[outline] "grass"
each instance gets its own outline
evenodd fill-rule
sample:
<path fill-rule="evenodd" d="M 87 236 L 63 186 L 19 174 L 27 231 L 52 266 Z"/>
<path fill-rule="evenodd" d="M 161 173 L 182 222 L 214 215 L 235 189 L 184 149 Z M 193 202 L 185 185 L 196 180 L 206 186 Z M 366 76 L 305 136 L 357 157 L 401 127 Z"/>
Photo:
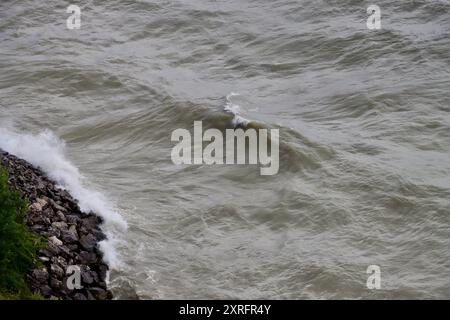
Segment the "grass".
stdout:
<path fill-rule="evenodd" d="M 25 218 L 28 208 L 28 201 L 22 198 L 18 192 L 10 188 L 8 184 L 8 172 L 0 164 L 0 299 L 40 299 L 40 296 L 32 292 L 29 288 L 26 281 L 26 273 L 31 269 L 38 264 L 36 257 L 36 253 L 42 246 L 42 241 L 40 237 L 30 231 L 25 223 Z"/>

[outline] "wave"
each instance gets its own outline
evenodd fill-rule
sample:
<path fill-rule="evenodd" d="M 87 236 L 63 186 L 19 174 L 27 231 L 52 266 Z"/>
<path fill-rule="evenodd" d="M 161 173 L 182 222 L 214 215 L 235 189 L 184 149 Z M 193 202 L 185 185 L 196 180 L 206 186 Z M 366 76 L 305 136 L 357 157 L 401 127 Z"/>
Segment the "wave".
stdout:
<path fill-rule="evenodd" d="M 85 186 L 85 179 L 79 171 L 65 156 L 65 143 L 49 130 L 45 130 L 35 135 L 27 133 L 23 133 L 8 129 L 0 128 L 0 148 L 7 152 L 25 160 L 39 168 L 49 176 L 60 188 L 65 189 L 79 202 L 80 209 L 84 212 L 92 212 L 103 218 L 104 222 L 102 228 L 108 239 L 100 242 L 100 248 L 104 255 L 104 260 L 113 268 L 120 265 L 120 261 L 115 250 L 115 245 L 119 240 L 113 235 L 127 230 L 127 223 L 108 199 L 100 192 L 89 188 Z"/>
<path fill-rule="evenodd" d="M 231 123 L 235 128 L 238 127 L 242 127 L 246 128 L 250 121 L 242 116 L 241 117 L 242 110 L 241 106 L 233 102 L 233 97 L 239 96 L 239 94 L 237 93 L 232 92 L 226 96 L 226 103 L 224 107 L 224 111 L 233 115 L 233 117 L 231 121 Z"/>

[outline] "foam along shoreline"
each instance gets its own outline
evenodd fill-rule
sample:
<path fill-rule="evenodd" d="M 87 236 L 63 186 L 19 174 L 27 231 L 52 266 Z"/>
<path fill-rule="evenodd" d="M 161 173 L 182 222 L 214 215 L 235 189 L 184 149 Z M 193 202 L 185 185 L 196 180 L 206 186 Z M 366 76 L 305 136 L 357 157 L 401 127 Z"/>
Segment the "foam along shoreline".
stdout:
<path fill-rule="evenodd" d="M 19 191 L 30 203 L 29 211 L 26 217 L 26 222 L 30 229 L 47 239 L 47 247 L 38 251 L 38 257 L 42 264 L 41 268 L 31 269 L 27 276 L 27 280 L 32 290 L 40 292 L 45 298 L 74 299 L 76 300 L 95 299 L 103 300 L 112 298 L 112 294 L 107 288 L 108 265 L 104 261 L 103 253 L 98 244 L 107 238 L 100 228 L 103 219 L 91 212 L 82 211 L 76 200 L 65 190 L 60 188 L 39 169 L 25 161 L 0 149 L 0 162 L 9 172 L 9 185 Z M 76 283 L 76 281 L 67 281 L 74 273 L 72 265 L 79 270 L 81 289 L 68 288 L 68 283 Z M 71 280 L 76 280 L 72 276 Z"/>

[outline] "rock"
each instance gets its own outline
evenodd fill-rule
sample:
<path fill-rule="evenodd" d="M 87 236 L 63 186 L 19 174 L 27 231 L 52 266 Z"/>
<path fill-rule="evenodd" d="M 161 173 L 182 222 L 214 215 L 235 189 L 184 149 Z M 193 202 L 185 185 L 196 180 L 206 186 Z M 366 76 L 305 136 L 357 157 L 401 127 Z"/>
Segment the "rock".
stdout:
<path fill-rule="evenodd" d="M 54 289 L 56 292 L 56 290 L 60 290 L 63 289 L 63 282 L 55 278 L 51 278 L 50 281 L 50 287 Z"/>
<path fill-rule="evenodd" d="M 58 247 L 63 245 L 63 242 L 56 237 L 54 236 L 53 236 L 49 238 L 49 243 L 50 241 L 53 245 L 58 246 Z"/>
<path fill-rule="evenodd" d="M 108 270 L 109 269 L 107 265 L 105 264 L 101 264 L 98 266 L 99 274 L 98 272 L 100 280 L 104 281 L 106 279 Z"/>
<path fill-rule="evenodd" d="M 108 294 L 106 290 L 103 289 L 98 287 L 94 287 L 87 290 L 97 299 L 100 300 L 104 300 L 108 298 Z"/>
<path fill-rule="evenodd" d="M 57 211 L 56 214 L 60 221 L 67 222 L 67 220 L 65 214 L 61 211 Z"/>
<path fill-rule="evenodd" d="M 85 270 L 87 271 L 82 271 L 81 274 L 82 279 L 83 283 L 88 284 L 88 285 L 93 283 L 94 281 L 94 277 L 91 271 L 89 270 Z"/>
<path fill-rule="evenodd" d="M 39 259 L 43 262 L 45 263 L 46 262 L 50 261 L 49 257 L 44 256 L 40 256 Z"/>
<path fill-rule="evenodd" d="M 79 241 L 81 245 L 85 250 L 89 251 L 93 251 L 94 247 L 95 248 L 97 241 L 95 237 L 91 234 L 87 234 L 89 235 L 82 236 Z"/>
<path fill-rule="evenodd" d="M 78 261 L 82 264 L 93 264 L 97 262 L 97 256 L 96 254 L 92 252 L 82 251 L 78 256 Z"/>
<path fill-rule="evenodd" d="M 71 198 L 71 196 L 66 190 L 62 189 L 60 189 L 59 192 L 61 198 Z"/>
<path fill-rule="evenodd" d="M 35 269 L 31 271 L 31 276 L 38 284 L 42 284 L 47 282 L 49 277 L 47 270 L 43 269 Z"/>
<path fill-rule="evenodd" d="M 67 245 L 67 248 L 72 252 L 78 251 L 79 247 L 78 245 L 74 243 L 74 244 Z"/>
<path fill-rule="evenodd" d="M 52 225 L 52 227 L 62 230 L 66 230 L 68 227 L 67 223 L 63 222 L 61 222 L 57 221 L 59 222 L 54 222 L 50 225 Z"/>
<path fill-rule="evenodd" d="M 41 293 L 43 296 L 48 298 L 52 295 L 53 291 L 52 290 L 48 285 L 45 285 L 39 288 L 39 289 Z"/>
<path fill-rule="evenodd" d="M 64 274 L 64 272 L 63 268 L 56 264 L 51 264 L 50 269 L 52 274 L 53 274 L 58 278 L 63 278 Z"/>
<path fill-rule="evenodd" d="M 28 215 L 27 220 L 31 225 L 38 225 L 42 226 L 43 222 L 44 224 L 43 216 L 42 216 L 39 214 L 33 214 L 32 212 Z"/>
<path fill-rule="evenodd" d="M 38 233 L 41 233 L 39 232 L 45 230 L 45 227 L 44 226 L 39 224 L 34 224 L 36 225 L 32 225 L 31 228 L 34 231 Z"/>
<path fill-rule="evenodd" d="M 51 225 L 51 220 L 47 217 L 43 217 L 43 219 L 44 225 L 49 226 Z"/>
<path fill-rule="evenodd" d="M 39 255 L 49 258 L 53 257 L 54 255 L 53 253 L 46 249 L 40 249 L 38 252 Z"/>
<path fill-rule="evenodd" d="M 76 300 L 87 300 L 86 296 L 81 293 L 76 293 L 73 295 L 73 299 Z"/>
<path fill-rule="evenodd" d="M 66 230 L 61 230 L 61 237 L 64 243 L 69 244 L 75 243 L 79 241 L 78 235 L 70 231 Z"/>
<path fill-rule="evenodd" d="M 32 205 L 30 205 L 29 209 L 33 211 L 42 211 L 42 206 L 38 203 L 37 202 L 33 203 Z"/>
<path fill-rule="evenodd" d="M 54 258 L 52 259 L 54 263 L 56 263 L 64 269 L 66 269 L 68 265 L 68 264 L 65 258 L 64 258 L 60 256 L 59 255 L 56 259 Z"/>
<path fill-rule="evenodd" d="M 71 225 L 69 229 L 69 231 L 78 236 L 78 233 L 75 225 Z"/>
<path fill-rule="evenodd" d="M 43 232 L 47 232 L 49 237 L 53 236 L 59 239 L 61 235 L 61 230 L 53 227 L 54 226 L 52 226 L 48 228 L 48 232 L 46 231 Z"/>
<path fill-rule="evenodd" d="M 43 209 L 47 204 L 47 202 L 43 199 L 36 199 L 36 203 L 35 201 L 30 207 L 29 206 L 30 210 L 37 211 L 39 212 L 43 210 Z"/>
<path fill-rule="evenodd" d="M 96 300 L 96 299 L 88 290 L 87 292 L 87 299 L 90 300 Z"/>
<path fill-rule="evenodd" d="M 101 230 L 97 229 L 98 230 L 94 230 L 92 233 L 97 240 L 99 242 L 104 240 L 108 238 L 106 236 Z"/>
<path fill-rule="evenodd" d="M 99 223 L 97 217 L 92 215 L 93 216 L 89 216 L 85 218 L 84 218 L 81 220 L 82 226 L 88 230 L 92 230 L 96 229 Z"/>
<path fill-rule="evenodd" d="M 53 210 L 49 207 L 45 209 L 42 211 L 42 215 L 45 217 L 42 219 L 46 220 L 44 219 L 49 219 L 55 216 L 55 214 Z M 52 221 L 48 220 L 48 224 L 51 224 L 51 222 Z"/>
<path fill-rule="evenodd" d="M 80 219 L 78 216 L 74 215 L 67 215 L 66 218 L 68 224 L 78 225 L 77 224 L 79 223 Z"/>
<path fill-rule="evenodd" d="M 56 211 L 66 212 L 67 211 L 66 208 L 65 208 L 53 201 L 52 203 L 53 207 Z"/>
<path fill-rule="evenodd" d="M 73 257 L 74 253 L 72 253 L 72 251 L 66 246 L 64 245 L 59 248 L 60 249 L 60 253 L 67 258 L 69 258 Z"/>

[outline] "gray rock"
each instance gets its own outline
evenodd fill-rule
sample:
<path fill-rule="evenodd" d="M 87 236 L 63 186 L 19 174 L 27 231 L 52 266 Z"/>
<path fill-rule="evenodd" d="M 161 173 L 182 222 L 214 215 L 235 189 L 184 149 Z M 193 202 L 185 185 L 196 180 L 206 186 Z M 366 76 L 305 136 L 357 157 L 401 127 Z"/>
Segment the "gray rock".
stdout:
<path fill-rule="evenodd" d="M 99 272 L 98 274 L 101 281 L 104 281 L 106 279 L 108 270 L 109 269 L 107 265 L 105 264 L 100 264 L 98 267 Z"/>
<path fill-rule="evenodd" d="M 59 248 L 60 249 L 60 253 L 64 256 L 69 259 L 69 258 L 73 257 L 73 252 L 66 246 L 64 245 Z"/>
<path fill-rule="evenodd" d="M 44 226 L 39 224 L 34 224 L 36 225 L 32 225 L 31 228 L 34 231 L 40 233 L 40 231 L 45 230 L 45 227 Z"/>
<path fill-rule="evenodd" d="M 33 269 L 31 273 L 31 277 L 38 283 L 40 284 L 47 283 L 49 276 L 47 270 L 43 269 Z"/>
<path fill-rule="evenodd" d="M 94 277 L 92 273 L 92 271 L 88 270 L 81 272 L 81 276 L 83 283 L 90 285 L 91 284 L 94 282 Z"/>
<path fill-rule="evenodd" d="M 88 290 L 96 299 L 100 300 L 104 300 L 108 298 L 108 294 L 107 291 L 101 288 L 97 287 L 93 287 Z"/>
<path fill-rule="evenodd" d="M 44 297 L 48 297 L 47 298 L 51 296 L 53 292 L 51 288 L 47 285 L 45 285 L 39 288 L 41 293 Z"/>
<path fill-rule="evenodd" d="M 50 261 L 50 258 L 45 256 L 40 256 L 39 259 L 43 262 L 45 263 L 46 262 Z"/>
<path fill-rule="evenodd" d="M 69 229 L 69 231 L 78 236 L 78 233 L 75 225 L 71 225 Z"/>
<path fill-rule="evenodd" d="M 67 220 L 65 214 L 61 211 L 57 211 L 56 214 L 60 221 L 67 222 Z"/>
<path fill-rule="evenodd" d="M 54 211 L 49 207 L 49 208 L 44 209 L 42 213 L 43 217 L 44 215 L 44 221 L 46 221 L 45 219 L 49 219 L 48 222 L 48 224 L 51 224 L 50 218 L 53 218 L 55 215 Z"/>
<path fill-rule="evenodd" d="M 92 252 L 83 251 L 78 255 L 78 259 L 81 264 L 92 264 L 97 262 L 97 256 L 96 254 Z"/>
<path fill-rule="evenodd" d="M 73 299 L 76 300 L 87 300 L 86 296 L 81 293 L 76 293 L 73 295 Z"/>
<path fill-rule="evenodd" d="M 96 300 L 96 299 L 88 290 L 87 292 L 87 299 L 90 300 Z"/>
<path fill-rule="evenodd" d="M 66 212 L 67 211 L 66 208 L 65 208 L 62 206 L 53 201 L 52 203 L 53 207 L 56 211 Z"/>
<path fill-rule="evenodd" d="M 63 245 L 63 242 L 56 237 L 54 236 L 53 236 L 48 239 L 49 241 L 49 243 L 54 244 L 52 245 L 58 246 L 58 247 Z"/>
<path fill-rule="evenodd" d="M 38 252 L 39 255 L 49 258 L 53 257 L 54 255 L 53 253 L 46 249 L 40 249 Z"/>
<path fill-rule="evenodd" d="M 92 215 L 82 219 L 82 226 L 86 228 L 88 230 L 92 230 L 96 229 L 99 223 L 97 217 Z"/>
<path fill-rule="evenodd" d="M 62 239 L 64 243 L 69 244 L 75 243 L 79 241 L 78 235 L 70 231 L 66 230 L 61 230 L 61 239 Z"/>
<path fill-rule="evenodd" d="M 66 217 L 67 223 L 71 224 L 76 225 L 79 223 L 80 219 L 78 216 L 74 215 L 67 215 Z"/>
<path fill-rule="evenodd" d="M 35 202 L 29 207 L 31 209 L 29 210 L 41 212 L 46 205 L 47 205 L 47 201 L 41 198 L 35 200 L 37 201 Z"/>
<path fill-rule="evenodd" d="M 68 264 L 65 258 L 64 258 L 60 256 L 58 256 L 55 260 L 56 263 L 64 269 L 66 269 L 68 265 Z"/>
<path fill-rule="evenodd" d="M 50 269 L 51 273 L 55 275 L 58 278 L 63 278 L 64 274 L 64 271 L 62 267 L 61 267 L 57 264 L 51 264 Z"/>
<path fill-rule="evenodd" d="M 68 227 L 67 223 L 66 223 L 62 221 L 61 222 L 57 221 L 59 222 L 54 222 L 52 223 L 52 227 L 62 230 L 64 230 L 68 229 Z"/>
<path fill-rule="evenodd" d="M 97 241 L 95 237 L 91 234 L 87 234 L 89 235 L 82 236 L 79 241 L 82 247 L 86 250 L 90 252 L 95 248 Z"/>
<path fill-rule="evenodd" d="M 63 282 L 55 278 L 51 278 L 50 281 L 50 287 L 54 289 L 55 290 L 61 290 L 63 287 Z"/>
<path fill-rule="evenodd" d="M 60 251 L 61 246 L 56 245 L 50 241 L 48 242 L 47 251 L 51 253 L 50 257 L 51 256 L 57 255 L 61 253 L 61 249 Z"/>
<path fill-rule="evenodd" d="M 67 248 L 72 252 L 78 251 L 79 247 L 78 245 L 74 243 L 74 244 L 67 245 Z"/>

